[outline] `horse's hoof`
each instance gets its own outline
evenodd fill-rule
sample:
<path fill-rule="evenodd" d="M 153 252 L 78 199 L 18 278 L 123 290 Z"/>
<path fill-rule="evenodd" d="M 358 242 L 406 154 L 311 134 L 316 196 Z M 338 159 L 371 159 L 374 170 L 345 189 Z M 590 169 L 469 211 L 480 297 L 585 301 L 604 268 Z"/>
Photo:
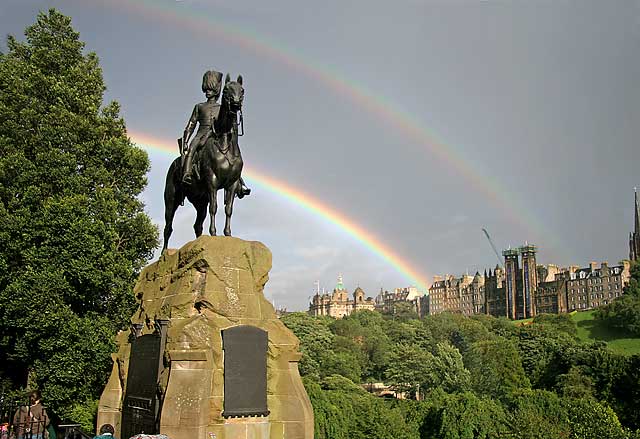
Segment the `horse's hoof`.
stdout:
<path fill-rule="evenodd" d="M 229 231 L 225 231 L 224 234 L 226 236 L 231 236 L 231 232 Z"/>

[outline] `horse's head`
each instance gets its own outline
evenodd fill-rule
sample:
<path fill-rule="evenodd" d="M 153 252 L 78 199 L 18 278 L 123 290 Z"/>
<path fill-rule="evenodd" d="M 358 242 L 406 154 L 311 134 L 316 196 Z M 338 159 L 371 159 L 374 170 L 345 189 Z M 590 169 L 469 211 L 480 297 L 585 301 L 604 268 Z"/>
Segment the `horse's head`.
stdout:
<path fill-rule="evenodd" d="M 244 97 L 244 89 L 242 85 L 243 79 L 241 75 L 238 76 L 237 81 L 231 81 L 230 75 L 226 74 L 225 83 L 222 95 L 222 105 L 228 105 L 229 110 L 236 112 L 241 110 Z"/>

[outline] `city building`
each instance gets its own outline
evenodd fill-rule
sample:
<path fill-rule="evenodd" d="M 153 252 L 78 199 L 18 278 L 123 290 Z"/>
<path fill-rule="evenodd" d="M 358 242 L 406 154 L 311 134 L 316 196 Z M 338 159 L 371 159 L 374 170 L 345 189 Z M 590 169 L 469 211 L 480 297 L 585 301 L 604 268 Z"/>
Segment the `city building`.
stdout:
<path fill-rule="evenodd" d="M 396 288 L 392 291 L 384 291 L 381 289 L 379 294 L 375 297 L 375 309 L 380 312 L 388 313 L 392 313 L 396 310 L 396 305 L 400 303 L 408 303 L 419 316 L 424 316 L 426 312 L 425 308 L 424 294 L 420 292 L 416 287 L 410 286 L 411 287 Z"/>
<path fill-rule="evenodd" d="M 458 278 L 452 275 L 438 276 L 434 276 L 434 282 L 429 290 L 429 314 L 435 314 L 446 311 L 455 312 L 460 312 L 465 315 L 471 315 L 485 312 L 484 294 L 486 277 L 477 273 L 473 276 L 466 274 Z"/>
<path fill-rule="evenodd" d="M 337 283 L 331 294 L 326 293 L 320 294 L 319 281 L 317 284 L 316 294 L 314 295 L 308 311 L 311 316 L 328 316 L 336 318 L 341 318 L 359 310 L 375 310 L 375 303 L 372 297 L 365 297 L 365 293 L 359 286 L 355 289 L 351 297 L 344 286 L 342 276 L 339 274 Z"/>
<path fill-rule="evenodd" d="M 484 298 L 485 308 L 485 314 L 496 316 L 507 316 L 507 298 L 505 292 L 505 269 L 497 265 L 496 266 L 492 273 L 490 268 L 485 278 Z M 488 290 L 489 294 L 485 294 Z"/>
<path fill-rule="evenodd" d="M 634 230 L 630 235 L 629 244 L 630 249 L 629 252 L 629 259 L 632 261 L 640 261 L 640 212 L 638 203 L 637 190 L 634 190 L 635 207 L 634 212 L 635 213 Z"/>
<path fill-rule="evenodd" d="M 538 265 L 536 259 L 537 248 L 529 243 L 519 248 L 503 250 L 504 268 L 497 266 L 482 276 L 478 273 L 473 276 L 465 275 L 457 277 L 449 275 L 434 277 L 434 281 L 429 290 L 429 314 L 435 314 L 446 311 L 470 315 L 483 313 L 498 317 L 503 316 L 513 319 L 523 319 L 532 317 L 542 313 L 558 313 L 590 309 L 603 305 L 620 296 L 630 277 L 630 261 L 623 261 L 618 265 L 610 267 L 607 262 L 597 265 L 594 261 L 586 269 L 573 266 L 562 268 L 552 264 L 546 265 Z"/>
<path fill-rule="evenodd" d="M 609 267 L 607 262 L 602 262 L 599 268 L 596 262 L 591 262 L 588 268 L 571 269 L 556 276 L 563 278 L 566 284 L 566 288 L 567 306 L 569 311 L 591 309 L 599 306 L 608 304 L 614 299 L 622 295 L 624 286 L 629 282 L 630 276 L 630 262 L 625 260 L 620 265 Z"/>

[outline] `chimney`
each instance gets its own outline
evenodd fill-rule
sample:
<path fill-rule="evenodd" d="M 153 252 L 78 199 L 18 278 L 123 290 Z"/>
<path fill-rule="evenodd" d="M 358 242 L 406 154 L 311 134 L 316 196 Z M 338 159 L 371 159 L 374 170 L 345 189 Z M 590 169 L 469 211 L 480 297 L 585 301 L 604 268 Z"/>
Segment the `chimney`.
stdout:
<path fill-rule="evenodd" d="M 598 266 L 597 262 L 593 261 L 591 261 L 589 265 L 590 269 L 592 272 L 597 270 L 597 266 Z"/>

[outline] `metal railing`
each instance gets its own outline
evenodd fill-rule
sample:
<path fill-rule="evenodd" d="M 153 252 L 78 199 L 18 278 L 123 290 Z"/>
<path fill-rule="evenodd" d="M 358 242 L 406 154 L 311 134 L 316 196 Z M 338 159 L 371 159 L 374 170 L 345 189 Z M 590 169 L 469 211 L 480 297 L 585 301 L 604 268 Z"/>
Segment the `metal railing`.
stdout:
<path fill-rule="evenodd" d="M 44 432 L 48 419 L 40 420 L 36 421 L 32 420 L 16 424 L 15 420 L 17 412 L 21 409 L 26 411 L 26 419 L 30 419 L 29 415 L 29 405 L 24 399 L 20 400 L 11 399 L 0 393 L 0 439 L 6 439 L 17 438 L 20 433 L 22 433 L 22 439 L 34 439 L 37 437 L 45 438 Z M 57 437 L 49 437 L 49 439 L 92 439 L 93 435 L 89 434 L 82 430 L 81 425 L 76 423 L 61 424 L 54 428 Z M 43 436 L 38 436 L 41 432 Z"/>
<path fill-rule="evenodd" d="M 63 434 L 62 439 L 92 439 L 93 435 L 88 434 L 82 430 L 80 424 L 62 424 L 57 427 L 62 431 Z"/>

